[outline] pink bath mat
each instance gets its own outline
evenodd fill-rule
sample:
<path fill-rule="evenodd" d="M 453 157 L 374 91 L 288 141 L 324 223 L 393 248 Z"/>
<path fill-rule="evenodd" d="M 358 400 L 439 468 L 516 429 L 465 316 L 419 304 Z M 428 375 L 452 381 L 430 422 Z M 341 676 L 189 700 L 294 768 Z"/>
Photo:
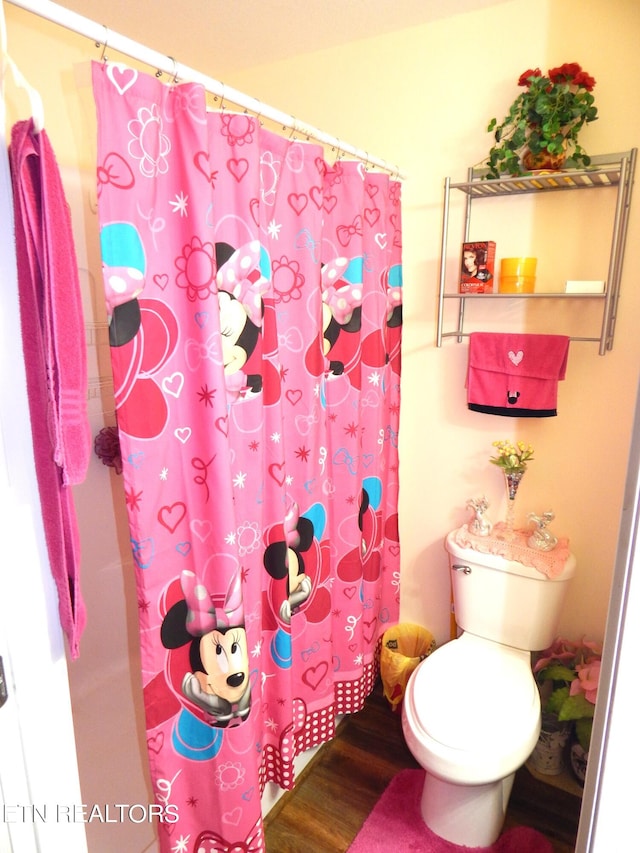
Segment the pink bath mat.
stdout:
<path fill-rule="evenodd" d="M 434 834 L 423 822 L 420 812 L 420 801 L 424 780 L 424 769 L 410 769 L 399 772 L 392 780 L 364 824 L 347 853 L 426 853 L 460 853 L 471 850 L 484 853 L 553 853 L 553 848 L 549 840 L 533 829 L 521 826 L 507 829 L 491 847 L 476 847 L 472 848 L 447 841 Z"/>

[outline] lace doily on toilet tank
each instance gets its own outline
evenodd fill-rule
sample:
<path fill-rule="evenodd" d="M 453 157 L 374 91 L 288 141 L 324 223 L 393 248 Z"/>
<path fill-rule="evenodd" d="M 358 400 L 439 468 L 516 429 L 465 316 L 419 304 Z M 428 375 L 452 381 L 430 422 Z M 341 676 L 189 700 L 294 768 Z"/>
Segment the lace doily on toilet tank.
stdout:
<path fill-rule="evenodd" d="M 558 577 L 562 572 L 570 555 L 568 538 L 559 538 L 556 546 L 553 551 L 543 552 L 529 547 L 527 542 L 531 534 L 530 530 L 514 530 L 515 535 L 512 541 L 507 541 L 500 537 L 507 527 L 504 523 L 498 522 L 494 526 L 489 536 L 479 536 L 470 532 L 466 523 L 455 532 L 455 540 L 458 545 L 484 553 L 497 555 L 536 569 L 551 579 Z"/>

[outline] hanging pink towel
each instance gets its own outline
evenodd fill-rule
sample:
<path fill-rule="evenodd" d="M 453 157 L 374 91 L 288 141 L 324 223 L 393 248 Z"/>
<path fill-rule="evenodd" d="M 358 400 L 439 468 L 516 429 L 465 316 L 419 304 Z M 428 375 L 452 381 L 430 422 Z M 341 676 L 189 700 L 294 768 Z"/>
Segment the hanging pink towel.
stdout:
<path fill-rule="evenodd" d="M 84 323 L 70 216 L 55 156 L 45 130 L 34 133 L 33 120 L 17 122 L 13 128 L 9 152 L 15 216 L 15 235 L 22 337 L 35 464 L 45 536 L 51 571 L 57 587 L 61 625 L 68 639 L 72 659 L 79 655 L 79 640 L 85 621 L 85 610 L 80 590 L 80 544 L 71 486 L 84 480 L 90 455 L 91 442 L 87 411 L 87 371 Z"/>
<path fill-rule="evenodd" d="M 565 378 L 570 337 L 556 335 L 488 333 L 478 332 L 470 335 L 469 357 L 467 381 L 468 408 L 474 411 L 511 417 L 549 417 L 557 415 L 557 395 L 558 381 Z"/>

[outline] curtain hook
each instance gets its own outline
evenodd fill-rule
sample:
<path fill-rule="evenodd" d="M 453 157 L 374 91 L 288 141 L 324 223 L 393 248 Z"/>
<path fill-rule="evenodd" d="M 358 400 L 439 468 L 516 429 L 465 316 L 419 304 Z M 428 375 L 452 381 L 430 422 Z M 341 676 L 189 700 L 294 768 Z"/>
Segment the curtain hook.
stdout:
<path fill-rule="evenodd" d="M 225 85 L 222 81 L 221 85 L 222 87 L 220 106 L 220 111 L 224 112 L 225 90 Z"/>
<path fill-rule="evenodd" d="M 259 105 L 257 110 L 254 109 L 250 110 L 245 107 L 244 114 L 246 114 L 249 112 L 253 112 L 257 121 L 259 126 L 263 126 L 263 123 L 261 119 L 262 111 L 262 102 L 256 99 L 253 100 Z"/>
<path fill-rule="evenodd" d="M 109 61 L 105 54 L 108 46 L 108 42 L 109 30 L 107 26 L 103 24 L 104 30 L 104 38 L 102 51 L 100 61 L 104 62 Z M 98 49 L 102 43 L 96 40 L 95 45 Z"/>
<path fill-rule="evenodd" d="M 173 65 L 173 77 L 171 82 L 173 86 L 178 83 L 178 76 L 177 69 L 178 67 L 176 59 L 173 57 L 168 55 L 168 58 L 172 61 Z"/>
<path fill-rule="evenodd" d="M 290 129 L 289 139 L 295 138 L 294 134 L 296 133 L 297 129 L 297 124 L 295 116 L 291 116 L 292 120 L 292 122 L 290 126 L 291 130 Z"/>

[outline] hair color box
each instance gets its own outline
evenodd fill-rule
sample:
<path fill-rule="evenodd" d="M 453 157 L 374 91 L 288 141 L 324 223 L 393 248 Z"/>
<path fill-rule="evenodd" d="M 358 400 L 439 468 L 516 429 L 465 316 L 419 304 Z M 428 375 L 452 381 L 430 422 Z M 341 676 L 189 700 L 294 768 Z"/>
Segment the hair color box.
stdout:
<path fill-rule="evenodd" d="M 493 288 L 496 245 L 494 241 L 475 241 L 463 243 L 462 248 L 461 270 L 459 288 L 460 294 L 485 293 L 493 293 Z"/>

